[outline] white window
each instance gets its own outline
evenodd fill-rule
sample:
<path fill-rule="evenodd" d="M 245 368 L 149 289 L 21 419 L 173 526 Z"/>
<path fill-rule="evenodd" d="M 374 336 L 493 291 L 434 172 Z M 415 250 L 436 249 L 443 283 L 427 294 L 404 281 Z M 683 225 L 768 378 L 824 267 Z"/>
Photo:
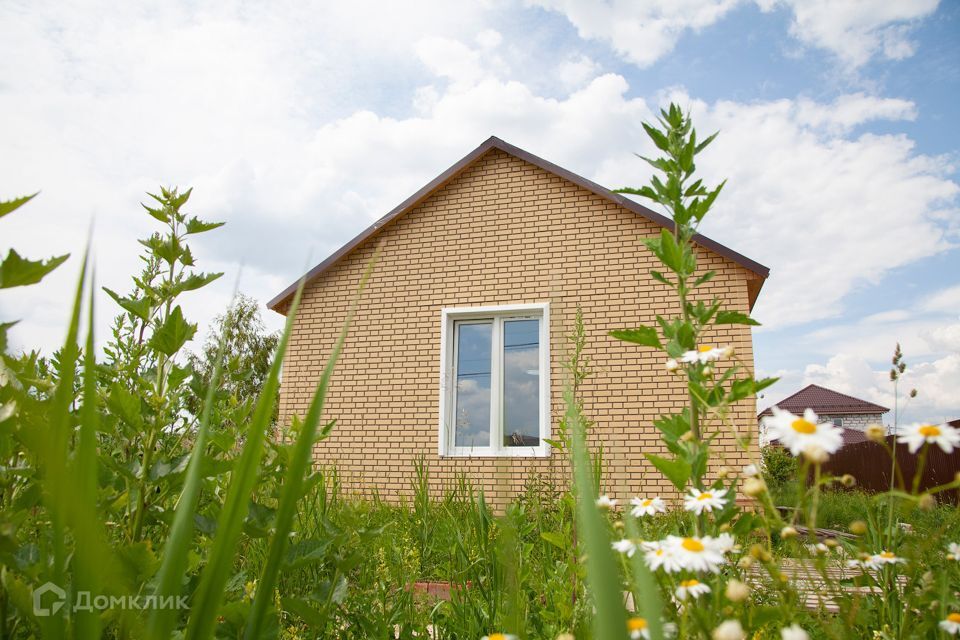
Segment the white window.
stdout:
<path fill-rule="evenodd" d="M 488 307 L 452 308 L 442 309 L 439 455 L 460 456 L 547 456 L 550 446 L 544 441 L 550 437 L 549 402 L 549 316 L 548 303 Z"/>
<path fill-rule="evenodd" d="M 832 419 L 833 425 L 836 427 L 842 427 L 843 425 L 843 419 L 839 417 L 836 417 Z"/>

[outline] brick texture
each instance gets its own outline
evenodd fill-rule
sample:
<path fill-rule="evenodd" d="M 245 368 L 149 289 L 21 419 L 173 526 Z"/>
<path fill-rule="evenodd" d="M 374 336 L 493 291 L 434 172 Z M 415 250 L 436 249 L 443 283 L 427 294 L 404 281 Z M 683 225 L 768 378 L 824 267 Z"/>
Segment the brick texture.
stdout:
<path fill-rule="evenodd" d="M 495 148 L 406 214 L 392 222 L 306 286 L 284 368 L 280 404 L 281 425 L 305 411 L 362 274 L 377 245 L 382 244 L 381 256 L 361 303 L 330 389 L 324 419 L 337 421 L 331 437 L 315 446 L 316 464 L 337 467 L 346 491 L 395 501 L 410 496 L 415 458 L 423 454 L 430 470 L 431 491 L 438 495 L 463 473 L 498 506 L 520 494 L 529 475 L 537 473 L 558 482 L 568 482 L 569 462 L 556 453 L 546 458 L 470 458 L 438 456 L 438 432 L 441 308 L 550 302 L 552 423 L 562 416 L 563 359 L 577 304 L 582 307 L 588 338 L 586 353 L 592 360 L 594 373 L 581 388 L 586 414 L 596 423 L 591 432 L 591 446 L 603 448 L 605 490 L 621 499 L 640 494 L 677 495 L 670 484 L 644 458 L 642 453 L 665 453 L 651 421 L 661 413 L 681 410 L 685 405 L 685 384 L 664 370 L 662 353 L 609 338 L 608 330 L 655 323 L 655 314 L 674 315 L 679 310 L 673 292 L 649 276 L 657 260 L 639 241 L 659 232 L 659 226 L 566 180 Z M 718 272 L 700 295 L 722 299 L 726 308 L 748 312 L 748 281 L 758 276 L 727 259 L 698 247 L 698 269 Z M 737 357 L 749 370 L 754 366 L 750 327 L 729 325 L 708 338 L 714 344 L 735 346 Z M 730 426 L 707 424 L 707 432 L 716 431 L 714 464 L 741 465 L 747 455 L 735 445 Z M 739 430 L 756 436 L 756 409 L 753 399 L 737 404 L 729 417 Z"/>

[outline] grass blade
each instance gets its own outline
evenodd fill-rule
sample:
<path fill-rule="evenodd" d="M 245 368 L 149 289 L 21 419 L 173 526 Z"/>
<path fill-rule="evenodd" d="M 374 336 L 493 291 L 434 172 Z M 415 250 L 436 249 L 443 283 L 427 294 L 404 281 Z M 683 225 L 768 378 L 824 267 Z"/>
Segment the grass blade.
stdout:
<path fill-rule="evenodd" d="M 596 505 L 597 494 L 592 478 L 592 468 L 587 449 L 584 424 L 574 399 L 572 389 L 568 388 L 564 394 L 566 406 L 566 421 L 570 427 L 575 486 L 577 491 L 577 525 L 584 543 L 587 560 L 587 582 L 595 609 L 593 620 L 593 637 L 612 640 L 627 638 L 627 622 L 619 573 L 604 520 Z"/>
<path fill-rule="evenodd" d="M 182 593 L 182 580 L 186 570 L 194 529 L 194 516 L 199 501 L 203 479 L 202 470 L 210 428 L 210 418 L 222 370 L 222 364 L 226 350 L 228 331 L 221 333 L 213 369 L 206 394 L 196 437 L 187 470 L 182 491 L 178 499 L 173 522 L 167 539 L 163 548 L 161 564 L 157 574 L 157 596 L 167 602 Z M 169 638 L 177 622 L 178 612 L 174 607 L 159 607 L 152 610 L 147 629 L 149 637 L 159 640 Z"/>
<path fill-rule="evenodd" d="M 216 536 L 193 601 L 186 637 L 190 639 L 204 639 L 212 637 L 227 580 L 234 561 L 234 556 L 248 508 L 250 496 L 258 474 L 258 469 L 263 453 L 266 431 L 271 419 L 279 385 L 281 367 L 288 344 L 304 285 L 302 280 L 287 315 L 285 328 L 277 347 L 277 351 L 268 376 L 259 397 L 247 431 L 243 449 L 233 468 L 224 506 L 219 517 Z"/>
<path fill-rule="evenodd" d="M 261 637 L 264 627 L 267 608 L 271 603 L 282 559 L 287 543 L 297 504 L 301 496 L 304 477 L 311 463 L 313 446 L 325 402 L 326 395 L 338 357 L 341 352 L 365 285 L 371 274 L 378 254 L 378 250 L 368 265 L 361 279 L 357 293 L 353 300 L 342 329 L 330 355 L 296 440 L 277 512 L 274 535 L 271 541 L 268 557 L 258 584 L 244 636 L 248 640 L 255 640 Z"/>
<path fill-rule="evenodd" d="M 74 400 L 74 387 L 79 356 L 78 338 L 83 294 L 87 270 L 87 258 L 85 254 L 78 280 L 66 338 L 59 357 L 59 380 L 53 395 L 50 415 L 48 437 L 40 438 L 37 449 L 38 459 L 42 469 L 41 477 L 44 501 L 50 516 L 53 532 L 53 563 L 50 580 L 61 588 L 66 588 L 66 572 L 67 556 L 66 537 L 67 510 L 70 504 L 66 490 L 70 485 L 68 477 L 68 457 L 71 426 L 71 406 Z M 63 638 L 65 634 L 65 615 L 50 615 L 41 622 L 42 636 L 46 638 Z"/>
<path fill-rule="evenodd" d="M 74 584 L 77 591 L 99 594 L 101 590 L 101 579 L 105 561 L 105 536 L 101 535 L 97 502 L 98 481 L 97 436 L 99 417 L 97 405 L 95 348 L 94 335 L 94 278 L 91 273 L 91 284 L 88 300 L 87 336 L 83 356 L 83 383 L 78 440 L 74 463 L 74 481 L 71 485 L 76 493 L 76 499 L 68 502 L 72 507 L 72 526 L 76 543 L 74 559 Z M 100 612 L 82 609 L 77 611 L 75 619 L 76 631 L 75 636 L 79 638 L 99 638 L 101 629 Z"/>

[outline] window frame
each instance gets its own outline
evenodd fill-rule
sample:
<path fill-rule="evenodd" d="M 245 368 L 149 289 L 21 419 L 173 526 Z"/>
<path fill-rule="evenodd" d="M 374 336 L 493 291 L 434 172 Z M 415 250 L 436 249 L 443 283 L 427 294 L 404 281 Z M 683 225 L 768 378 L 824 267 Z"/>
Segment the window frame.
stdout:
<path fill-rule="evenodd" d="M 447 307 L 441 309 L 440 390 L 438 436 L 438 454 L 443 457 L 549 457 L 551 446 L 545 441 L 551 437 L 550 398 L 549 302 L 536 303 L 465 307 Z M 503 322 L 507 320 L 539 318 L 539 342 L 540 444 L 532 447 L 504 447 L 503 443 Z M 457 321 L 492 320 L 491 405 L 491 423 L 490 446 L 472 447 L 454 446 L 455 433 L 453 415 L 456 406 L 455 389 Z"/>

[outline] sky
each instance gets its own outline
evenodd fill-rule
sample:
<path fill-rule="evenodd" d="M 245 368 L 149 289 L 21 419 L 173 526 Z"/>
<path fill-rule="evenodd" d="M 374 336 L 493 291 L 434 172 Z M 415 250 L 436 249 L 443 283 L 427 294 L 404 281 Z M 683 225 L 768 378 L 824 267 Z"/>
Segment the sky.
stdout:
<path fill-rule="evenodd" d="M 200 267 L 227 274 L 211 288 L 184 298 L 184 313 L 203 327 L 229 304 L 234 287 L 264 302 L 492 134 L 611 188 L 644 184 L 651 174 L 633 154 L 653 152 L 640 125 L 673 99 L 691 111 L 700 132 L 721 131 L 698 165 L 707 181 L 729 180 L 703 232 L 772 269 L 753 314 L 764 326 L 754 331 L 757 374 L 782 377 L 758 402 L 761 408 L 813 382 L 890 407 L 895 402 L 887 371 L 895 343 L 902 343 L 908 368 L 900 394 L 915 386 L 919 394 L 902 408 L 901 421 L 960 419 L 960 164 L 960 3 L 934 0 L 535 0 L 460 2 L 164 2 L 5 2 L 0 7 L 0 199 L 40 191 L 35 201 L 0 221 L 0 247 L 34 258 L 69 252 L 74 257 L 39 286 L 0 291 L 0 319 L 22 319 L 12 332 L 13 347 L 52 349 L 64 338 L 70 292 L 89 236 L 99 285 L 126 292 L 138 267 L 138 243 L 155 228 L 138 204 L 160 185 L 194 187 L 189 212 L 228 224 L 192 243 Z M 101 344 L 116 309 L 101 295 L 97 320 Z M 280 327 L 280 316 L 265 312 L 270 327 Z"/>

